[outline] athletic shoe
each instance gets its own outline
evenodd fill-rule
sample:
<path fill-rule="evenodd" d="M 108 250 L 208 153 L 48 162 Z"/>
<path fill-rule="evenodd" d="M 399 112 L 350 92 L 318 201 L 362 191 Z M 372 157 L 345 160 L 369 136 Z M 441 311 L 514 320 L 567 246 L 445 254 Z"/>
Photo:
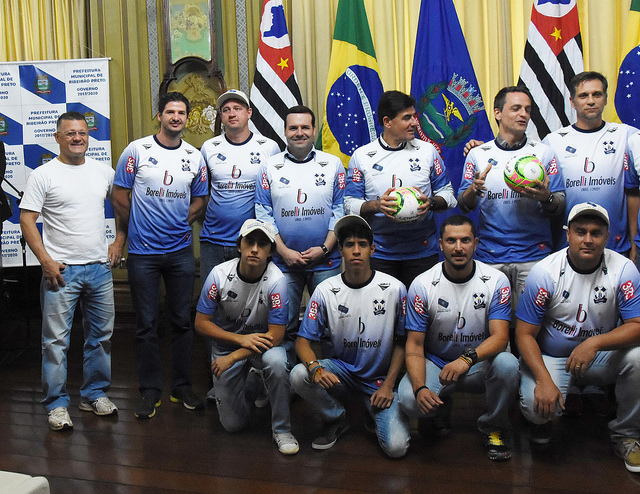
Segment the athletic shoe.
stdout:
<path fill-rule="evenodd" d="M 135 413 L 136 418 L 141 419 L 149 419 L 153 417 L 156 412 L 156 408 L 160 407 L 162 401 L 158 398 L 157 400 L 154 396 L 148 395 L 143 395 Z"/>
<path fill-rule="evenodd" d="M 117 414 L 118 408 L 112 403 L 110 399 L 105 396 L 97 399 L 93 401 L 89 401 L 87 398 L 83 398 L 80 403 L 79 408 L 82 411 L 87 411 L 92 412 L 99 416 L 107 416 Z"/>
<path fill-rule="evenodd" d="M 273 438 L 277 445 L 279 452 L 285 455 L 292 455 L 298 453 L 299 449 L 299 445 L 295 437 L 290 433 L 274 433 Z"/>
<path fill-rule="evenodd" d="M 483 445 L 489 459 L 496 461 L 502 461 L 509 460 L 512 456 L 510 448 L 506 442 L 503 432 L 495 431 L 484 436 Z"/>
<path fill-rule="evenodd" d="M 615 447 L 615 451 L 618 456 L 623 459 L 627 470 L 634 473 L 640 473 L 640 442 L 638 439 L 630 438 L 624 438 L 616 442 Z"/>
<path fill-rule="evenodd" d="M 204 408 L 204 402 L 199 398 L 195 394 L 190 387 L 184 387 L 182 388 L 177 388 L 172 391 L 170 396 L 170 400 L 174 403 L 182 403 L 185 408 L 189 410 L 196 410 Z"/>
<path fill-rule="evenodd" d="M 48 423 L 51 430 L 57 431 L 69 429 L 73 429 L 73 424 L 71 420 L 70 416 L 66 407 L 58 407 L 48 412 Z"/>
<path fill-rule="evenodd" d="M 322 436 L 316 438 L 312 443 L 312 448 L 318 450 L 323 450 L 330 449 L 336 443 L 337 439 L 349 429 L 349 425 L 345 412 L 339 418 L 333 421 L 324 423 Z"/>
<path fill-rule="evenodd" d="M 442 398 L 443 404 L 438 408 L 435 416 L 429 416 L 418 419 L 418 430 L 420 435 L 429 438 L 441 439 L 450 435 L 452 431 L 451 420 L 451 414 L 453 402 L 451 397 Z"/>
<path fill-rule="evenodd" d="M 552 422 L 550 421 L 543 424 L 536 424 L 530 423 L 529 436 L 530 441 L 536 444 L 544 445 L 548 444 L 551 440 L 552 432 Z"/>

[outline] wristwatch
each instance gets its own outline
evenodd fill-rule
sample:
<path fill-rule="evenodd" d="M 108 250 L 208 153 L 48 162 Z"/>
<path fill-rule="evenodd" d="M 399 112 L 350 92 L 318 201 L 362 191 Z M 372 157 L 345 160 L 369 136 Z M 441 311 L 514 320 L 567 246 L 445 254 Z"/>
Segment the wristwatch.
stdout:
<path fill-rule="evenodd" d="M 477 363 L 478 357 L 477 353 L 475 349 L 470 347 L 467 347 L 461 355 L 470 359 L 472 363 L 473 366 Z"/>
<path fill-rule="evenodd" d="M 326 247 L 327 246 L 323 244 L 322 243 L 321 248 L 323 252 L 324 257 L 329 257 L 330 255 L 330 250 Z"/>

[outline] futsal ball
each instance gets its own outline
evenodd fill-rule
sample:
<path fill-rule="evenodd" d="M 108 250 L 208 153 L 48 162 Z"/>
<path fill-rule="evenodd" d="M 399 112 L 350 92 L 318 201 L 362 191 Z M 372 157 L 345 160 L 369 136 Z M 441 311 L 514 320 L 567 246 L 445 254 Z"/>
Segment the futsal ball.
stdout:
<path fill-rule="evenodd" d="M 520 155 L 512 158 L 506 165 L 504 169 L 504 180 L 508 187 L 519 193 L 523 188 L 533 186 L 538 181 L 544 181 L 544 169 L 542 164 L 536 156 L 530 155 Z"/>
<path fill-rule="evenodd" d="M 415 187 L 401 187 L 393 190 L 390 195 L 396 199 L 397 207 L 394 216 L 397 222 L 406 223 L 417 220 L 418 216 L 418 207 L 423 204 L 423 201 L 418 198 L 421 194 Z"/>

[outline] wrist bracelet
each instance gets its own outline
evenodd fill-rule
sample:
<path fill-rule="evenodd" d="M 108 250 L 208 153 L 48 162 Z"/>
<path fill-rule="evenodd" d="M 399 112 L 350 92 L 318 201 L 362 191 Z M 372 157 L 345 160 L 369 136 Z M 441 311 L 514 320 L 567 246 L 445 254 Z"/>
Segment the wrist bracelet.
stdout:
<path fill-rule="evenodd" d="M 461 359 L 469 365 L 469 369 L 470 368 L 473 366 L 473 362 L 470 358 L 463 355 L 461 355 L 461 356 L 457 358 Z"/>
<path fill-rule="evenodd" d="M 306 363 L 307 370 L 310 366 L 314 363 L 320 364 L 321 363 L 317 360 L 313 360 Z"/>
<path fill-rule="evenodd" d="M 321 365 L 318 365 L 312 369 L 311 374 L 311 382 L 313 382 L 315 378 L 315 375 L 320 372 L 323 368 Z"/>
<path fill-rule="evenodd" d="M 417 400 L 417 397 L 420 391 L 424 389 L 429 389 L 426 385 L 422 385 L 414 391 L 414 396 Z"/>

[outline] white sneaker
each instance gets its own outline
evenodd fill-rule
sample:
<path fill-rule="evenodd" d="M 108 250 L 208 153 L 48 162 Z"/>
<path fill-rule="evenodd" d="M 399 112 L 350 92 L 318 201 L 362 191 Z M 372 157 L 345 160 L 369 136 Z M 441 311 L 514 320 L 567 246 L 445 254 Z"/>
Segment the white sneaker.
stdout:
<path fill-rule="evenodd" d="M 117 414 L 118 410 L 116 406 L 112 403 L 110 399 L 105 396 L 97 399 L 91 402 L 87 399 L 83 398 L 80 403 L 79 408 L 82 411 L 87 411 L 92 412 L 99 416 L 105 416 Z"/>
<path fill-rule="evenodd" d="M 274 433 L 273 438 L 277 445 L 280 453 L 287 455 L 292 455 L 298 453 L 299 449 L 299 445 L 295 437 L 290 433 Z"/>
<path fill-rule="evenodd" d="M 71 420 L 70 416 L 66 407 L 58 407 L 48 412 L 48 422 L 50 429 L 57 431 L 62 430 L 69 429 L 73 428 L 73 424 Z"/>

